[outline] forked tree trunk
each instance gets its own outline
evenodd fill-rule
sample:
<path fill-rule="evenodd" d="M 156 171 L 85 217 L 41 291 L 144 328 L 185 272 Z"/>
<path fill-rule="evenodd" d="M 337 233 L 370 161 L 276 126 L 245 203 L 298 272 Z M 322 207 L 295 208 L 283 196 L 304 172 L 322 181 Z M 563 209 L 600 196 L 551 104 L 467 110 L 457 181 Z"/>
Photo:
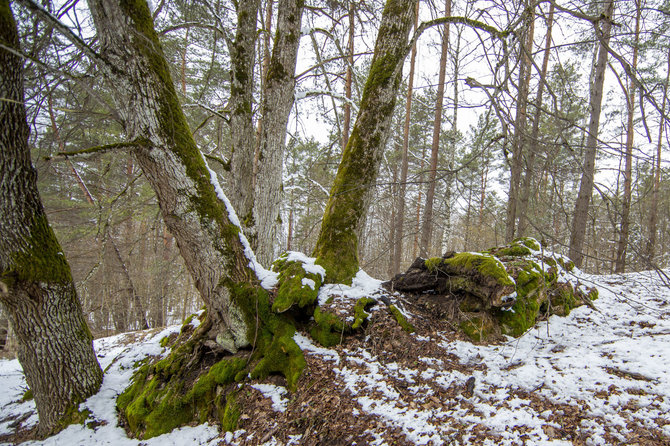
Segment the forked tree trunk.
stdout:
<path fill-rule="evenodd" d="M 300 38 L 303 0 L 278 0 L 277 28 L 273 46 L 272 56 L 266 79 L 263 106 L 263 126 L 258 157 L 258 172 L 255 180 L 253 217 L 257 232 L 256 256 L 263 266 L 268 266 L 274 259 L 275 242 L 280 221 L 282 178 L 287 123 L 294 100 L 295 70 Z"/>
<path fill-rule="evenodd" d="M 145 176 L 156 193 L 163 218 L 169 231 L 174 237 L 187 267 L 203 300 L 208 308 L 208 317 L 213 326 L 208 334 L 229 352 L 250 344 L 254 320 L 243 310 L 253 292 L 241 292 L 259 284 L 252 269 L 231 210 L 218 196 L 214 179 L 195 143 L 181 108 L 159 40 L 146 1 L 138 0 L 131 5 L 121 0 L 89 0 L 89 6 L 97 30 L 103 56 L 108 63 L 101 67 L 116 88 L 116 96 L 129 138 L 139 141 L 133 153 Z"/>
<path fill-rule="evenodd" d="M 437 166 L 440 142 L 440 138 L 444 96 L 446 75 L 446 70 L 449 42 L 449 24 L 446 23 L 442 32 L 441 53 L 440 60 L 435 113 L 433 128 L 430 168 L 423 219 L 421 227 L 421 236 L 419 248 L 420 256 L 428 259 L 432 236 L 433 224 L 433 208 L 436 183 Z M 445 0 L 445 17 L 451 17 L 451 0 Z"/>
<path fill-rule="evenodd" d="M 600 41 L 593 84 L 591 85 L 589 106 L 591 115 L 589 122 L 582 174 L 578 196 L 575 204 L 568 256 L 572 259 L 577 267 L 581 267 L 584 255 L 583 250 L 589 207 L 594 183 L 595 159 L 598 140 L 598 133 L 605 75 L 607 65 L 608 53 L 607 46 L 609 42 L 614 11 L 614 0 L 608 0 L 603 11 L 602 28 L 595 26 L 596 37 Z"/>
<path fill-rule="evenodd" d="M 406 198 L 406 186 L 408 171 L 408 162 L 409 140 L 414 75 L 417 52 L 416 42 L 412 47 L 410 59 L 410 68 L 408 80 L 408 88 L 405 109 L 405 116 L 403 132 L 403 141 L 401 167 L 396 207 L 396 216 L 393 229 L 395 244 L 393 256 L 392 274 L 396 274 L 400 272 L 400 266 L 403 252 L 404 225 Z M 414 28 L 416 29 L 418 25 L 418 19 L 420 4 L 417 0 L 416 5 Z"/>
<path fill-rule="evenodd" d="M 64 428 L 77 412 L 78 404 L 97 391 L 102 381 L 102 373 L 93 349 L 92 337 L 85 320 L 72 278 L 70 269 L 44 211 L 36 185 L 36 172 L 31 164 L 28 143 L 29 129 L 24 108 L 23 71 L 22 59 L 9 51 L 0 49 L 0 103 L 0 216 L 0 300 L 6 311 L 18 341 L 18 356 L 29 386 L 33 392 L 39 417 L 38 435 L 44 437 Z M 0 0 L 0 45 L 19 50 L 17 29 L 7 0 Z"/>
<path fill-rule="evenodd" d="M 633 79 L 630 79 L 627 97 L 627 109 L 626 144 L 623 192 L 622 215 L 620 235 L 617 247 L 615 270 L 616 273 L 623 273 L 625 269 L 630 226 L 630 213 L 632 197 L 632 155 L 634 139 L 634 117 L 636 105 L 635 100 L 635 84 Z M 638 59 L 641 10 L 640 0 L 636 0 L 636 21 L 633 48 L 633 53 L 632 70 L 636 72 Z"/>
<path fill-rule="evenodd" d="M 343 154 L 324 214 L 321 229 L 314 254 L 327 272 L 327 280 L 331 282 L 349 282 L 359 269 L 357 233 L 363 224 L 381 160 L 384 146 L 390 133 L 390 126 L 401 79 L 403 63 L 406 53 L 407 38 L 415 16 L 415 0 L 388 0 L 385 6 L 368 77 L 364 89 L 359 113 L 347 146 Z"/>

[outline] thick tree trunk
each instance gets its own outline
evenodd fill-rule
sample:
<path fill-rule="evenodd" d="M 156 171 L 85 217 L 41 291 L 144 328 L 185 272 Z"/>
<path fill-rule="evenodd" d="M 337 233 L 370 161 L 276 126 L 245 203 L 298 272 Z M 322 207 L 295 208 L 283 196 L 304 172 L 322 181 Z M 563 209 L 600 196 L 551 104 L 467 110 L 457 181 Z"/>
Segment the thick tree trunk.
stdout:
<path fill-rule="evenodd" d="M 410 69 L 408 79 L 408 88 L 406 100 L 404 125 L 403 132 L 403 141 L 401 167 L 396 207 L 396 217 L 393 229 L 395 244 L 393 256 L 392 274 L 396 274 L 400 272 L 400 266 L 403 252 L 404 225 L 406 198 L 406 186 L 408 171 L 408 161 L 409 139 L 414 76 L 417 51 L 416 42 L 412 47 L 410 59 Z M 414 28 L 418 27 L 418 21 L 420 2 L 416 1 Z"/>
<path fill-rule="evenodd" d="M 439 72 L 435 113 L 433 128 L 429 177 L 421 231 L 420 247 L 419 251 L 421 257 L 428 257 L 431 243 L 433 224 L 433 207 L 436 184 L 437 166 L 439 150 L 444 97 L 446 74 L 446 70 L 449 42 L 449 24 L 446 23 L 442 32 L 441 55 L 439 64 Z M 445 0 L 445 17 L 451 16 L 451 0 Z"/>
<path fill-rule="evenodd" d="M 668 49 L 666 78 L 664 84 L 660 121 L 654 172 L 654 180 L 652 192 L 652 197 L 649 216 L 649 237 L 646 249 L 646 256 L 648 261 L 652 262 L 655 255 L 655 248 L 657 233 L 657 227 L 659 194 L 661 178 L 661 168 L 662 148 L 663 134 L 666 123 L 665 117 L 668 86 L 670 78 L 670 46 Z"/>
<path fill-rule="evenodd" d="M 636 105 L 635 100 L 635 85 L 633 79 L 630 79 L 627 98 L 627 110 L 628 114 L 627 119 L 626 134 L 625 162 L 623 192 L 622 215 L 620 235 L 617 248 L 615 268 L 615 273 L 622 273 L 625 271 L 627 250 L 630 226 L 630 213 L 632 197 L 632 155 L 634 139 L 634 117 Z M 635 1 L 637 11 L 636 16 L 635 34 L 634 38 L 632 68 L 634 72 L 637 68 L 638 57 L 641 11 L 641 6 L 639 0 Z"/>
<path fill-rule="evenodd" d="M 228 182 L 231 203 L 240 217 L 248 237 L 253 244 L 255 240 L 256 233 L 253 222 L 252 211 L 254 202 L 253 191 L 254 174 L 253 169 L 254 155 L 256 144 L 255 132 L 253 126 L 253 99 L 255 48 L 257 24 L 257 18 L 260 0 L 241 0 L 236 3 L 237 11 L 237 27 L 234 41 L 229 47 L 229 52 L 231 56 L 231 84 L 229 105 L 230 111 L 230 131 L 232 147 L 232 153 L 230 163 L 232 181 Z"/>
<path fill-rule="evenodd" d="M 250 344 L 253 334 L 254 319 L 243 311 L 251 293 L 239 292 L 258 285 L 257 278 L 250 266 L 253 256 L 251 252 L 246 252 L 232 207 L 222 201 L 221 191 L 217 192 L 214 174 L 208 168 L 194 141 L 179 102 L 146 1 L 139 0 L 130 5 L 120 0 L 90 0 L 89 5 L 96 27 L 103 55 L 109 63 L 101 67 L 116 87 L 117 103 L 122 114 L 128 136 L 140 144 L 133 154 L 156 194 L 163 218 L 170 233 L 174 236 L 182 256 L 200 294 L 208 309 L 208 318 L 213 323 L 209 335 L 230 352 Z"/>
<path fill-rule="evenodd" d="M 318 262 L 327 270 L 327 280 L 334 282 L 349 282 L 359 269 L 358 254 L 358 232 L 365 220 L 369 200 L 377 175 L 384 146 L 390 133 L 390 126 L 402 73 L 408 35 L 415 17 L 415 0 L 387 0 L 384 10 L 371 66 L 363 93 L 360 111 L 341 161 L 324 214 L 322 225 L 315 251 Z"/>
<path fill-rule="evenodd" d="M 277 231 L 280 224 L 282 177 L 287 123 L 294 100 L 295 70 L 300 37 L 303 0 L 279 0 L 277 26 L 270 65 L 267 75 L 263 108 L 263 127 L 259 150 L 258 171 L 255 184 L 253 216 L 257 231 L 258 240 L 255 251 L 258 259 L 264 266 L 268 266 L 274 259 Z"/>
<path fill-rule="evenodd" d="M 0 300 L 8 315 L 18 341 L 18 356 L 29 386 L 33 391 L 40 421 L 37 435 L 46 436 L 65 427 L 77 413 L 78 404 L 97 391 L 102 381 L 102 373 L 93 350 L 92 338 L 81 309 L 68 264 L 53 231 L 49 225 L 37 190 L 36 173 L 31 164 L 28 143 L 29 130 L 24 105 L 22 58 L 5 50 L 0 50 L 0 123 L 0 232 L 0 280 L 3 285 L 0 290 Z M 0 0 L 0 43 L 7 47 L 19 49 L 16 26 L 7 0 Z"/>
<path fill-rule="evenodd" d="M 505 241 L 509 243 L 514 239 L 516 231 L 517 208 L 519 199 L 519 190 L 523 164 L 524 148 L 527 142 L 526 128 L 527 124 L 527 104 L 531 70 L 531 58 L 534 35 L 534 10 L 528 18 L 527 28 L 522 41 L 519 53 L 519 79 L 515 126 L 510 173 L 510 183 L 506 216 L 506 226 Z"/>
<path fill-rule="evenodd" d="M 543 95 L 545 85 L 551 46 L 551 41 L 554 12 L 554 4 L 551 2 L 549 13 L 547 20 L 547 28 L 545 46 L 538 88 L 535 103 L 535 111 L 526 160 L 525 175 L 523 181 L 518 208 L 518 230 L 517 232 L 519 236 L 526 236 L 528 224 L 528 215 L 527 215 L 536 154 L 540 151 L 539 136 L 539 130 L 542 113 Z"/>
<path fill-rule="evenodd" d="M 607 46 L 609 42 L 614 11 L 614 0 L 608 0 L 603 11 L 602 28 L 596 27 L 596 35 L 600 42 L 598 52 L 598 58 L 596 63 L 594 80 L 590 92 L 590 118 L 584 158 L 583 169 L 578 196 L 576 200 L 570 239 L 569 256 L 577 267 L 581 267 L 584 255 L 583 250 L 589 208 L 594 182 L 595 161 L 598 139 L 598 133 L 605 75 L 608 56 Z"/>

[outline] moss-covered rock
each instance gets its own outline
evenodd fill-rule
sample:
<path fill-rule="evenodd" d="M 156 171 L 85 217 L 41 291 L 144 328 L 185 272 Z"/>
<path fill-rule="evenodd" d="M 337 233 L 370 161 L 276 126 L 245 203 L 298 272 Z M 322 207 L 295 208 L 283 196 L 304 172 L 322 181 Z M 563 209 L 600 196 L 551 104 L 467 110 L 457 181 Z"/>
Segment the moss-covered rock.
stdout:
<path fill-rule="evenodd" d="M 315 324 L 310 331 L 311 336 L 323 346 L 328 347 L 336 345 L 342 342 L 345 336 L 352 333 L 361 328 L 370 315 L 366 310 L 377 302 L 374 298 L 368 297 L 362 297 L 354 301 L 353 299 L 330 299 L 321 306 L 316 308 L 313 315 Z"/>
<path fill-rule="evenodd" d="M 471 339 L 476 342 L 484 341 L 488 340 L 495 331 L 495 321 L 486 313 L 473 313 L 469 314 L 466 314 L 464 318 L 459 325 L 459 328 Z"/>
<path fill-rule="evenodd" d="M 273 263 L 273 270 L 279 273 L 279 285 L 276 297 L 272 306 L 272 310 L 278 313 L 285 312 L 294 305 L 303 308 L 313 305 L 317 298 L 323 279 L 321 274 L 313 272 L 307 272 L 305 269 L 305 264 L 299 261 L 288 261 L 288 254 L 284 254 Z"/>

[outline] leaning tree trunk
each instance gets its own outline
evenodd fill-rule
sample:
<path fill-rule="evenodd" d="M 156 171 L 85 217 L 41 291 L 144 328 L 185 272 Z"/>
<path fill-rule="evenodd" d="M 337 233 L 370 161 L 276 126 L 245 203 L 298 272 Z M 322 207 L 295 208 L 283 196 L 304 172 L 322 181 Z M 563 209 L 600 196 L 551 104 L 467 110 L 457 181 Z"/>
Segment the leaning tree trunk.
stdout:
<path fill-rule="evenodd" d="M 333 282 L 349 282 L 359 269 L 357 233 L 364 223 L 369 201 L 381 160 L 384 146 L 390 133 L 390 126 L 397 94 L 401 79 L 403 62 L 406 55 L 407 38 L 415 15 L 414 0 L 388 0 L 385 6 L 369 74 L 364 89 L 359 114 L 342 157 L 324 214 L 321 229 L 315 250 L 318 261 L 327 271 L 327 280 Z"/>
<path fill-rule="evenodd" d="M 44 211 L 36 185 L 36 172 L 31 164 L 28 143 L 29 129 L 26 119 L 24 103 L 22 58 L 2 48 L 0 52 L 0 106 L 0 216 L 0 284 L 0 301 L 6 310 L 18 341 L 18 356 L 30 388 L 33 392 L 39 416 L 38 435 L 43 437 L 62 429 L 78 415 L 78 404 L 97 391 L 102 381 L 102 373 L 93 349 L 91 333 L 88 329 L 74 285 L 70 269 Z M 5 47 L 19 49 L 17 29 L 7 0 L 0 0 L 0 43 Z"/>
<path fill-rule="evenodd" d="M 212 326 L 208 335 L 229 352 L 248 345 L 253 338 L 254 317 L 243 309 L 251 307 L 247 299 L 253 299 L 254 292 L 239 292 L 257 287 L 258 281 L 254 272 L 249 266 L 253 256 L 251 252 L 246 253 L 232 209 L 217 194 L 215 175 L 208 168 L 193 138 L 180 105 L 160 43 L 146 1 L 138 0 L 131 5 L 121 0 L 88 0 L 105 61 L 101 67 L 117 89 L 116 96 L 124 121 L 127 135 L 138 142 L 133 153 L 145 176 L 156 193 L 163 218 L 170 233 L 174 236 L 182 256 L 200 294 L 208 309 L 207 317 Z"/>
<path fill-rule="evenodd" d="M 274 259 L 274 247 L 280 219 L 282 179 L 286 131 L 289 116 L 294 100 L 295 70 L 300 37 L 303 0 L 279 0 L 277 26 L 270 64 L 265 82 L 265 92 L 263 106 L 263 126 L 258 158 L 258 171 L 255 184 L 253 215 L 258 237 L 256 249 L 256 254 L 259 260 L 264 266 L 268 266 Z"/>
<path fill-rule="evenodd" d="M 596 63 L 594 81 L 590 91 L 590 117 L 586 147 L 584 155 L 583 171 L 573 217 L 569 249 L 569 256 L 577 267 L 581 267 L 584 255 L 583 251 L 589 207 L 594 183 L 595 160 L 598 138 L 598 133 L 605 75 L 607 64 L 608 52 L 607 47 L 609 42 L 614 11 L 614 0 L 608 0 L 603 13 L 601 30 L 596 26 L 596 37 L 600 40 L 598 58 Z"/>

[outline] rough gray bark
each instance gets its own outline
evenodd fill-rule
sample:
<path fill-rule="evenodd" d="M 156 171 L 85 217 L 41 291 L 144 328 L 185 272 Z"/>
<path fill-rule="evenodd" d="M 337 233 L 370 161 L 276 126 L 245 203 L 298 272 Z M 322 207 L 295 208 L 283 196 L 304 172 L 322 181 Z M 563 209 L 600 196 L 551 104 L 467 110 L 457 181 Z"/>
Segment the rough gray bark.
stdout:
<path fill-rule="evenodd" d="M 347 65 L 345 77 L 345 96 L 347 100 L 344 104 L 343 109 L 342 147 L 342 151 L 344 151 L 349 139 L 351 116 L 351 106 L 350 102 L 352 98 L 352 87 L 354 56 L 354 41 L 355 19 L 355 11 L 354 2 L 350 0 L 349 5 L 348 20 L 349 18 Z"/>
<path fill-rule="evenodd" d="M 540 125 L 544 90 L 551 47 L 552 32 L 554 12 L 554 4 L 551 2 L 547 22 L 547 28 L 545 46 L 537 93 L 535 103 L 535 111 L 526 160 L 525 173 L 522 186 L 518 208 L 518 235 L 523 236 L 527 235 L 528 217 L 527 213 L 536 155 L 540 151 L 539 136 L 539 127 Z"/>
<path fill-rule="evenodd" d="M 627 97 L 627 120 L 626 133 L 627 133 L 625 153 L 624 185 L 621 222 L 621 226 L 617 248 L 615 267 L 615 273 L 621 273 L 625 272 L 627 251 L 630 227 L 630 213 L 632 197 L 632 157 L 634 138 L 634 117 L 636 105 L 635 100 L 635 85 L 633 79 L 630 79 Z M 638 59 L 641 10 L 640 0 L 636 0 L 636 20 L 633 50 L 632 70 L 636 72 Z"/>
<path fill-rule="evenodd" d="M 358 232 L 365 220 L 369 201 L 382 156 L 383 149 L 390 133 L 390 126 L 398 90 L 400 84 L 408 37 L 415 15 L 415 0 L 387 0 L 384 10 L 369 73 L 364 89 L 359 113 L 350 138 L 342 157 L 324 214 L 322 225 L 315 251 L 318 262 L 327 270 L 327 280 L 333 282 L 349 282 L 359 269 L 358 256 Z"/>
<path fill-rule="evenodd" d="M 597 37 L 600 42 L 595 70 L 594 81 L 591 86 L 589 106 L 590 110 L 590 116 L 582 174 L 578 196 L 575 204 L 568 256 L 572 259 L 577 267 L 581 267 L 584 255 L 583 250 L 588 215 L 588 211 L 594 183 L 595 160 L 598 138 L 598 133 L 605 75 L 608 56 L 607 46 L 609 42 L 614 11 L 614 0 L 608 0 L 604 8 L 602 18 L 598 23 L 602 25 L 600 29 L 596 23 L 595 31 Z"/>
<path fill-rule="evenodd" d="M 130 4 L 121 0 L 89 0 L 89 5 L 98 35 L 103 57 L 109 62 L 101 67 L 116 88 L 115 97 L 123 118 L 127 135 L 138 141 L 139 147 L 132 152 L 156 194 L 163 218 L 170 233 L 174 236 L 181 254 L 200 294 L 208 309 L 208 317 L 212 324 L 209 334 L 225 349 L 233 351 L 250 344 L 249 326 L 254 322 L 244 315 L 242 308 L 244 297 L 232 293 L 236 287 L 257 285 L 257 281 L 239 237 L 239 228 L 232 223 L 228 209 L 218 197 L 209 171 L 202 156 L 195 143 L 181 108 L 146 1 L 138 0 Z"/>
<path fill-rule="evenodd" d="M 393 228 L 395 244 L 393 257 L 392 274 L 396 274 L 400 272 L 400 266 L 403 253 L 404 220 L 405 216 L 406 194 L 406 187 L 408 171 L 409 132 L 410 128 L 412 100 L 413 96 L 413 85 L 417 51 L 416 42 L 412 47 L 410 59 L 410 68 L 408 80 L 408 89 L 405 107 L 405 118 L 403 132 L 403 140 L 402 155 L 399 185 L 396 207 L 397 207 L 397 214 L 395 219 Z M 417 0 L 416 5 L 414 27 L 416 29 L 418 25 L 418 21 L 420 2 Z"/>
<path fill-rule="evenodd" d="M 255 48 L 257 25 L 257 18 L 260 0 L 241 0 L 235 3 L 237 12 L 237 26 L 234 41 L 229 43 L 229 51 L 231 59 L 231 84 L 229 104 L 230 114 L 230 131 L 232 147 L 230 166 L 231 181 L 228 182 L 231 203 L 240 217 L 245 228 L 245 232 L 252 243 L 255 237 L 255 231 L 252 218 L 253 198 L 253 169 L 254 155 L 256 144 L 253 123 L 253 99 Z"/>
<path fill-rule="evenodd" d="M 437 165 L 439 150 L 441 126 L 442 119 L 446 74 L 446 69 L 449 41 L 449 24 L 446 23 L 442 32 L 441 55 L 439 65 L 439 76 L 438 80 L 436 104 L 432 138 L 431 155 L 428 186 L 421 230 L 421 236 L 419 248 L 420 256 L 424 257 L 428 257 L 431 243 L 433 223 L 433 208 L 436 183 Z M 445 0 L 445 17 L 451 17 L 451 0 Z"/>
<path fill-rule="evenodd" d="M 67 426 L 77 415 L 78 404 L 97 391 L 102 381 L 102 373 L 93 349 L 92 336 L 84 318 L 68 264 L 53 231 L 50 227 L 37 190 L 36 173 L 31 164 L 28 143 L 29 130 L 25 115 L 23 84 L 23 62 L 21 57 L 0 48 L 0 117 L 0 226 L 0 300 L 6 311 L 18 341 L 18 356 L 29 386 L 33 391 L 39 417 L 38 436 L 47 436 Z M 0 5 L 0 42 L 3 46 L 18 49 L 20 44 L 8 0 L 1 0 Z"/>
<path fill-rule="evenodd" d="M 295 69 L 300 38 L 301 22 L 303 7 L 303 0 L 279 0 L 277 26 L 270 65 L 267 73 L 263 104 L 263 126 L 258 159 L 258 171 L 255 184 L 253 215 L 257 231 L 256 255 L 261 264 L 268 266 L 274 259 L 277 231 L 280 224 L 281 197 L 283 164 L 287 123 L 294 100 Z"/>

